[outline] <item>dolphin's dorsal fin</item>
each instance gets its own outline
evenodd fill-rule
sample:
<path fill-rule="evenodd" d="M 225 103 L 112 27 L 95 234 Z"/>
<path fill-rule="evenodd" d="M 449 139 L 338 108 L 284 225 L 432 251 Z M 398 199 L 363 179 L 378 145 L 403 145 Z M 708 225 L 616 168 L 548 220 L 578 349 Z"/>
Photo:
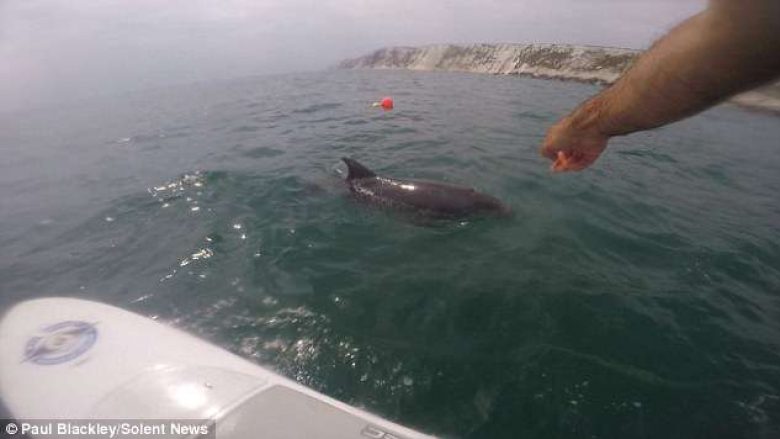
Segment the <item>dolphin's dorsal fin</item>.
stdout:
<path fill-rule="evenodd" d="M 348 173 L 347 180 L 350 180 L 362 178 L 368 178 L 375 177 L 376 174 L 358 162 L 352 159 L 344 157 L 342 159 L 348 167 Z"/>

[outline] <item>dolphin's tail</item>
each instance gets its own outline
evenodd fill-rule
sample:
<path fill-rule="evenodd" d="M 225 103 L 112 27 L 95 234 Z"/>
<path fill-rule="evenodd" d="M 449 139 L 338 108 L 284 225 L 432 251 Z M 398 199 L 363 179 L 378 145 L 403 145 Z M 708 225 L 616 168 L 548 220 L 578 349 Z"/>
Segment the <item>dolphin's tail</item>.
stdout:
<path fill-rule="evenodd" d="M 361 178 L 368 178 L 375 177 L 376 174 L 358 162 L 352 159 L 344 157 L 342 159 L 348 167 L 348 172 L 347 181 Z"/>

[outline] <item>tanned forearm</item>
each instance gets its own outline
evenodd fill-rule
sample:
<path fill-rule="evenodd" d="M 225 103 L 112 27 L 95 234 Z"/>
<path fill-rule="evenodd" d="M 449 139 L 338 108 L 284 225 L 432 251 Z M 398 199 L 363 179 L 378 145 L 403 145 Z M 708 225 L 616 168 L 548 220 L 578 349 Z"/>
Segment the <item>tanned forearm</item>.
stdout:
<path fill-rule="evenodd" d="M 591 164 L 604 148 L 609 137 L 650 129 L 674 122 L 701 111 L 737 93 L 767 82 L 780 75 L 780 0 L 713 0 L 707 10 L 683 22 L 642 55 L 615 84 L 584 103 L 550 130 L 542 150 L 543 155 L 555 160 L 554 170 L 579 170 Z M 580 149 L 577 138 L 585 139 Z"/>
<path fill-rule="evenodd" d="M 758 2 L 754 0 L 730 0 L 733 6 L 723 1 L 713 3 L 709 9 L 687 20 L 655 44 L 619 81 L 579 109 L 586 122 L 595 123 L 600 131 L 609 136 L 620 135 L 657 127 L 679 120 L 703 110 L 737 93 L 773 79 L 780 71 L 780 13 L 779 2 Z M 761 4 L 766 10 L 759 13 L 746 14 L 739 6 L 745 7 L 750 2 Z"/>

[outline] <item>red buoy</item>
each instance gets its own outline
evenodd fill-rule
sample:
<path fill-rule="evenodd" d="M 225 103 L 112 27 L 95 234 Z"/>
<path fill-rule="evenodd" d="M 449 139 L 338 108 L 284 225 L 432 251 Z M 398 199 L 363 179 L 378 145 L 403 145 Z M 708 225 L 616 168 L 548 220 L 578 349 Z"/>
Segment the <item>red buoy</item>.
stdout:
<path fill-rule="evenodd" d="M 386 110 L 389 110 L 393 109 L 394 105 L 393 99 L 390 97 L 385 97 L 381 99 L 380 104 L 381 107 Z"/>

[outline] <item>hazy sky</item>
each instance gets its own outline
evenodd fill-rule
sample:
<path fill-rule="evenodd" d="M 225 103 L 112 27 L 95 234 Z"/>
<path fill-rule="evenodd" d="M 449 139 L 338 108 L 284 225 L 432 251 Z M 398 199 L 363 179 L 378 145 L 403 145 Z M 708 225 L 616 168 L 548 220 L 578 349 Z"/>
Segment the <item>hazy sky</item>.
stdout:
<path fill-rule="evenodd" d="M 342 58 L 360 55 L 380 47 L 390 45 L 416 45 L 445 42 L 558 42 L 644 48 L 680 20 L 705 8 L 704 0 L 288 0 L 0 0 L 0 112 L 54 101 L 107 94 L 162 85 L 261 74 L 320 69 L 334 64 Z"/>

